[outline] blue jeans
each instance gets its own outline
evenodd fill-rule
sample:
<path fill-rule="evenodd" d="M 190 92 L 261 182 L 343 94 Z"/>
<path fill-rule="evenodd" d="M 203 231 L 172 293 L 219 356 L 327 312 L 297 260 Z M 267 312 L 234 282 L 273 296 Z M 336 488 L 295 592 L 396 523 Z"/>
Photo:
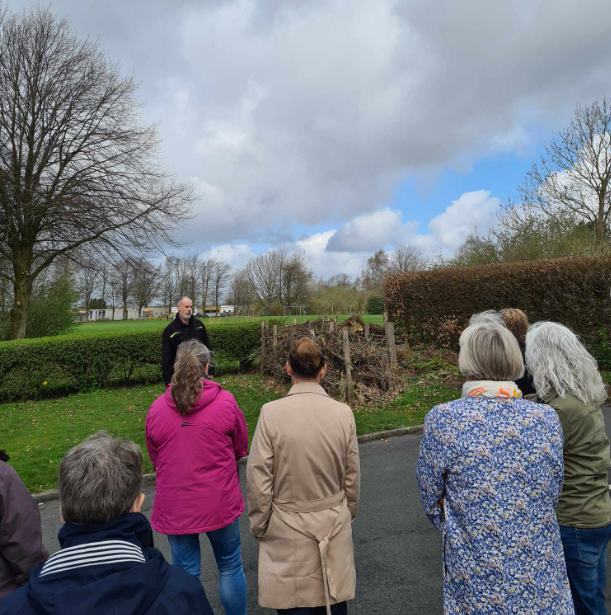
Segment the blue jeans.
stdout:
<path fill-rule="evenodd" d="M 576 615 L 606 615 L 605 599 L 603 593 L 606 581 L 606 551 L 611 535 L 611 525 L 602 528 L 592 529 L 583 529 L 566 526 L 560 526 L 561 535 L 565 556 L 569 581 L 575 609 Z"/>
<path fill-rule="evenodd" d="M 206 533 L 212 547 L 220 576 L 220 598 L 226 615 L 246 615 L 246 584 L 241 553 L 241 546 L 239 524 L 237 520 L 228 526 Z M 173 564 L 181 567 L 187 572 L 199 579 L 201 574 L 201 559 L 199 534 L 189 534 L 185 535 L 167 535 L 172 555 Z"/>

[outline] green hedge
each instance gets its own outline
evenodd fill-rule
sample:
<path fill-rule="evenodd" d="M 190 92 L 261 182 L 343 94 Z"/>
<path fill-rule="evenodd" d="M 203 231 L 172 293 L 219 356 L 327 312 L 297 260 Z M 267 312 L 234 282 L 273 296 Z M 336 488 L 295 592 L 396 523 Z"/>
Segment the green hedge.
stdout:
<path fill-rule="evenodd" d="M 161 367 L 161 342 L 162 330 L 130 331 L 93 334 L 73 334 L 49 338 L 10 341 L 0 343 L 0 401 L 30 399 L 43 395 L 49 395 L 111 387 L 132 382 L 158 382 L 162 380 Z M 260 322 L 243 323 L 225 323 L 221 326 L 208 328 L 208 334 L 213 351 L 214 360 L 221 370 L 245 360 L 257 350 L 260 342 Z"/>
<path fill-rule="evenodd" d="M 602 367 L 611 368 L 611 343 L 608 332 L 611 328 L 611 256 L 567 258 L 465 268 L 450 268 L 391 276 L 385 280 L 386 307 L 394 320 L 402 324 L 413 342 L 433 343 L 438 346 L 455 347 L 459 336 L 472 314 L 490 309 L 496 310 L 507 307 L 519 308 L 525 311 L 531 323 L 540 320 L 556 321 L 566 325 L 581 336 Z"/>

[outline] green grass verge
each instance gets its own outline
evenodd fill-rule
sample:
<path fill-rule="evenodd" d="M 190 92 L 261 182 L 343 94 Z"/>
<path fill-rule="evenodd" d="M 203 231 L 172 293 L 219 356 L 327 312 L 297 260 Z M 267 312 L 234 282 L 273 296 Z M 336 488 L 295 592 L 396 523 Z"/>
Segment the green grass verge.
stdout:
<path fill-rule="evenodd" d="M 146 385 L 76 394 L 58 399 L 0 405 L 0 445 L 11 457 L 10 463 L 15 468 L 30 491 L 35 492 L 55 488 L 59 463 L 67 450 L 91 434 L 105 428 L 115 435 L 132 438 L 145 450 L 144 424 L 147 412 L 151 404 L 164 390 L 163 385 Z M 433 405 L 458 397 L 457 391 L 441 384 L 423 385 L 412 379 L 406 392 L 393 401 L 375 408 L 355 410 L 357 433 L 361 434 L 413 425 L 421 423 L 424 415 Z M 229 374 L 217 378 L 221 385 L 233 393 L 246 418 L 250 435 L 252 439 L 262 404 L 285 395 L 289 387 L 259 375 Z M 145 473 L 153 470 L 148 456 L 145 452 Z"/>

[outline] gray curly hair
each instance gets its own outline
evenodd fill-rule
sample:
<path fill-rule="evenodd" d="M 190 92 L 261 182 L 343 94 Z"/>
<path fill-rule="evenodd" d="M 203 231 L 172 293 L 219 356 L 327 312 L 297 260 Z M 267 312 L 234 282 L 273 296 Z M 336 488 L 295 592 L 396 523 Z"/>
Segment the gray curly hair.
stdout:
<path fill-rule="evenodd" d="M 598 405 L 602 404 L 607 397 L 606 391 L 596 361 L 585 348 L 575 333 L 565 326 L 554 322 L 538 322 L 531 326 L 526 336 L 526 364 L 533 377 L 535 388 L 539 397 L 543 399 L 556 394 L 565 399 L 567 393 L 574 395 L 584 403 Z"/>

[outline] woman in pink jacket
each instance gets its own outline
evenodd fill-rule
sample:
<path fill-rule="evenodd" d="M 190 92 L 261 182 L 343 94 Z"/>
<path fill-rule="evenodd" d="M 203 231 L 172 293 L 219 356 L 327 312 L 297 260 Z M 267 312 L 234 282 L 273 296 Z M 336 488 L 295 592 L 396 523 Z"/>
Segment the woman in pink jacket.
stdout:
<path fill-rule="evenodd" d="M 172 380 L 165 393 L 154 402 L 148 413 L 146 423 L 146 442 L 150 458 L 156 469 L 156 493 L 150 522 L 156 531 L 168 536 L 173 562 L 199 579 L 201 570 L 199 533 L 206 533 L 213 549 L 220 576 L 220 596 L 226 615 L 246 615 L 246 585 L 243 567 L 238 519 L 245 507 L 239 481 L 237 460 L 247 454 L 248 434 L 245 419 L 232 394 L 222 389 L 219 384 L 207 378 L 211 352 L 197 340 L 188 340 L 179 346 Z"/>

